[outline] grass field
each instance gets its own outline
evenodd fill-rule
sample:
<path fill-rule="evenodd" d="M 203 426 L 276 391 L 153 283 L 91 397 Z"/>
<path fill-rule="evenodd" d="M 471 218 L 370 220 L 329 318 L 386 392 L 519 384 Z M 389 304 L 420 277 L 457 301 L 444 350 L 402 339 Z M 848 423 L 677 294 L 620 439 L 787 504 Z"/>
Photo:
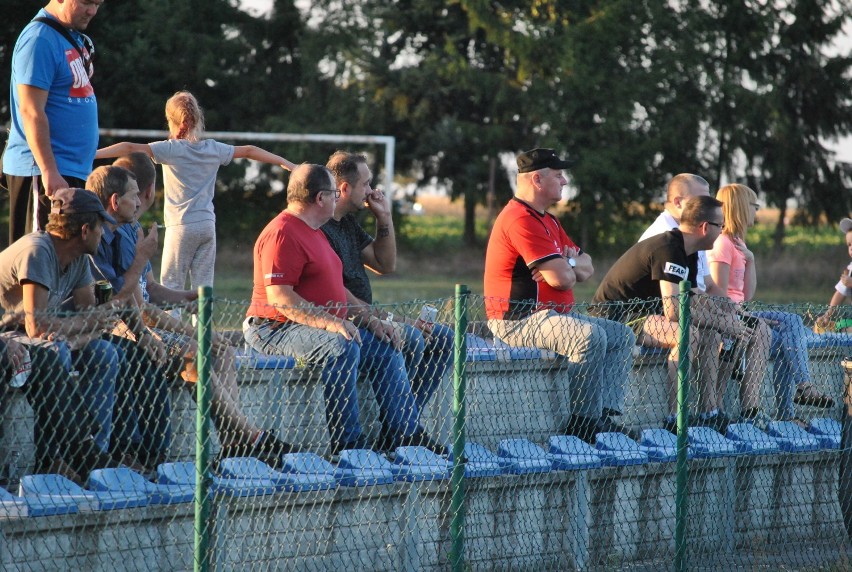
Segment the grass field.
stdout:
<path fill-rule="evenodd" d="M 481 294 L 484 265 L 484 247 L 465 248 L 461 245 L 462 227 L 462 205 L 440 197 L 422 198 L 425 215 L 408 217 L 406 221 L 406 240 L 400 244 L 398 267 L 396 274 L 385 276 L 371 275 L 375 301 L 392 304 L 415 300 L 431 300 L 452 297 L 456 284 L 465 284 L 473 294 Z M 759 215 L 760 224 L 750 233 L 750 248 L 756 252 L 759 284 L 756 300 L 773 303 L 804 303 L 827 304 L 840 273 L 848 262 L 842 237 L 835 227 L 826 226 L 815 230 L 789 226 L 784 256 L 776 258 L 769 253 L 774 219 L 772 211 L 764 210 Z M 223 239 L 220 243 L 216 267 L 216 297 L 237 301 L 250 299 L 252 280 L 252 245 L 247 243 L 234 244 Z M 599 282 L 615 258 L 595 257 L 596 275 L 590 280 L 574 289 L 579 302 L 590 301 Z M 480 236 L 485 236 L 487 225 L 486 214 L 483 210 L 477 213 Z"/>

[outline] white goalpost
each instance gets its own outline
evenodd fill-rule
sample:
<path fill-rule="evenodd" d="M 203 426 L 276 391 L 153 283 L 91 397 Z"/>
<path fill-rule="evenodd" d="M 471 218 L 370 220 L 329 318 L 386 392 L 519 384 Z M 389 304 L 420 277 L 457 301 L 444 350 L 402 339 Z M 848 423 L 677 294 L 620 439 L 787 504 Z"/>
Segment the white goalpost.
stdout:
<path fill-rule="evenodd" d="M 205 135 L 218 140 L 227 141 L 268 142 L 304 142 L 327 143 L 349 143 L 372 144 L 384 146 L 384 184 L 385 192 L 393 194 L 393 189 L 395 150 L 395 136 L 371 135 L 315 134 L 219 131 L 205 131 Z M 170 132 L 163 130 L 100 128 L 99 132 L 101 136 L 122 139 L 147 139 L 152 140 L 168 138 Z"/>

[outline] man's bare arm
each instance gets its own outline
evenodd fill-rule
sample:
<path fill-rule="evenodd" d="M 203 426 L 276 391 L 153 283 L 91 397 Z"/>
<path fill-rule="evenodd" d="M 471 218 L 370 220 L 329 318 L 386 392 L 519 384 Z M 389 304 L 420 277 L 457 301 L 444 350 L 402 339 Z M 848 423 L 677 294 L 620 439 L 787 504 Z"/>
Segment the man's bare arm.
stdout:
<path fill-rule="evenodd" d="M 27 143 L 33 154 L 34 159 L 42 174 L 43 184 L 47 195 L 51 196 L 57 190 L 69 186 L 58 170 L 50 142 L 50 128 L 45 109 L 48 96 L 48 91 L 30 85 L 18 84 L 17 88 L 19 103 L 19 110 L 22 120 Z"/>
<path fill-rule="evenodd" d="M 362 250 L 361 255 L 362 262 L 369 268 L 380 275 L 394 272 L 396 268 L 397 252 L 390 199 L 378 190 L 374 190 L 372 194 L 367 197 L 367 203 L 376 220 L 375 240 Z"/>
<path fill-rule="evenodd" d="M 309 302 L 296 293 L 292 286 L 282 285 L 266 286 L 267 299 L 270 305 L 275 306 L 278 313 L 287 319 L 297 323 L 340 334 L 346 339 L 361 342 L 357 327 L 351 321 L 340 318 L 331 314 L 323 308 Z"/>

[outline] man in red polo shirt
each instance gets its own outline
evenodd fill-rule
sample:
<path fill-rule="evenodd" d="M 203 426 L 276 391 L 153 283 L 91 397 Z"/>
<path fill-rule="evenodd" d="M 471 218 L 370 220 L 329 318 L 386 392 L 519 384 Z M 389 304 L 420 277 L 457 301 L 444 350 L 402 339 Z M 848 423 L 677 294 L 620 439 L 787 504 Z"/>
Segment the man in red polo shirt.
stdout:
<path fill-rule="evenodd" d="M 627 376 L 632 364 L 632 348 L 636 339 L 630 329 L 617 322 L 571 312 L 574 301 L 573 286 L 590 278 L 594 271 L 591 258 L 570 239 L 556 217 L 546 211 L 562 199 L 562 188 L 567 182 L 562 171 L 569 163 L 560 159 L 552 149 L 533 149 L 516 157 L 519 170 L 516 194 L 496 219 L 487 248 L 484 283 L 485 301 L 489 328 L 497 338 L 512 346 L 548 349 L 564 357 L 572 366 L 571 415 L 566 432 L 593 443 L 598 432 L 629 432 L 609 418 L 621 413 Z"/>

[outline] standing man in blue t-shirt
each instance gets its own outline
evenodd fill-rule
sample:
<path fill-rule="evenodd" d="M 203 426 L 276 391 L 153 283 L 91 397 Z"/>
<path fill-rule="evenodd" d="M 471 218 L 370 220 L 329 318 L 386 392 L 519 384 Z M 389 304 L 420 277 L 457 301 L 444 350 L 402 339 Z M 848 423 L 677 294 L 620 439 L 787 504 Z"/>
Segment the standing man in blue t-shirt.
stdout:
<path fill-rule="evenodd" d="M 98 142 L 97 102 L 90 79 L 93 69 L 90 58 L 95 51 L 90 40 L 83 33 L 105 0 L 51 0 L 24 29 L 17 41 L 13 52 L 10 90 L 11 126 L 7 146 L 2 158 L 2 167 L 10 203 L 9 244 L 35 228 L 44 229 L 50 209 L 49 198 L 57 189 L 69 187 L 84 187 L 85 180 L 90 172 Z M 54 23 L 45 22 L 38 19 L 47 19 Z"/>

